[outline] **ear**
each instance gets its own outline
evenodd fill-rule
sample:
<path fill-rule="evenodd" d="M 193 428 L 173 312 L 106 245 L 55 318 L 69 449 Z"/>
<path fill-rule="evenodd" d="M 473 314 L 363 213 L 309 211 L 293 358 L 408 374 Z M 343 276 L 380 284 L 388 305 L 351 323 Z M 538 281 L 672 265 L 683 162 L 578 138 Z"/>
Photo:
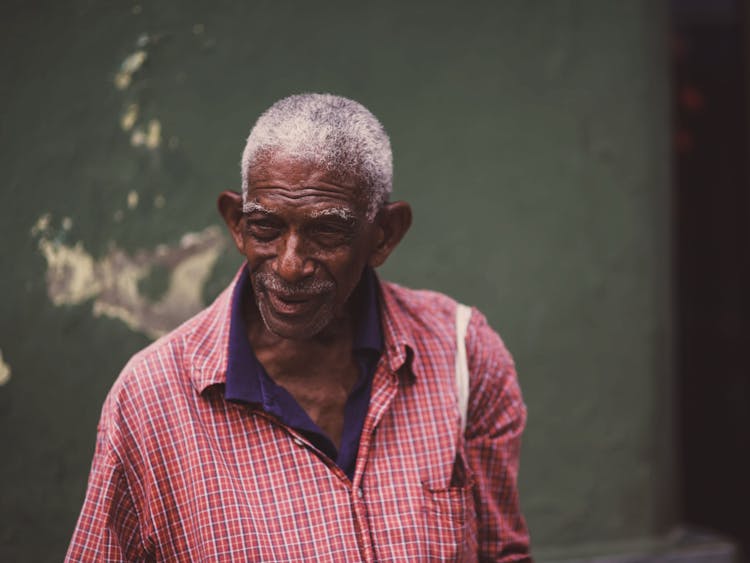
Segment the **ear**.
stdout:
<path fill-rule="evenodd" d="M 242 223 L 243 216 L 242 207 L 243 203 L 241 194 L 231 191 L 224 191 L 218 196 L 217 205 L 219 212 L 227 225 L 231 236 L 238 250 L 242 253 L 244 245 Z"/>
<path fill-rule="evenodd" d="M 376 216 L 375 221 L 379 231 L 376 246 L 369 259 L 368 264 L 374 268 L 382 265 L 401 240 L 411 226 L 412 218 L 412 212 L 409 204 L 402 201 L 386 203 Z"/>

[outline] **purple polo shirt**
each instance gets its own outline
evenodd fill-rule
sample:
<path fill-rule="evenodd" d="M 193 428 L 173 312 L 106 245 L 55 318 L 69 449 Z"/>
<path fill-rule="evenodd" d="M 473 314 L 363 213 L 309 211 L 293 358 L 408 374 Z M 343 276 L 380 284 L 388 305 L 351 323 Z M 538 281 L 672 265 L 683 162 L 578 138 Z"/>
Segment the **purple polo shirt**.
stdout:
<path fill-rule="evenodd" d="M 274 382 L 256 357 L 247 338 L 246 326 L 242 313 L 242 297 L 252 298 L 248 270 L 244 267 L 234 291 L 232 299 L 225 395 L 226 400 L 257 404 L 265 411 L 277 417 L 281 422 L 303 434 L 308 440 L 331 459 L 352 479 L 364 420 L 369 405 L 373 374 L 383 349 L 378 302 L 378 282 L 373 270 L 366 268 L 351 298 L 358 307 L 353 352 L 360 367 L 360 374 L 346 402 L 341 448 L 338 452 L 332 441 L 310 418 L 289 392 Z"/>

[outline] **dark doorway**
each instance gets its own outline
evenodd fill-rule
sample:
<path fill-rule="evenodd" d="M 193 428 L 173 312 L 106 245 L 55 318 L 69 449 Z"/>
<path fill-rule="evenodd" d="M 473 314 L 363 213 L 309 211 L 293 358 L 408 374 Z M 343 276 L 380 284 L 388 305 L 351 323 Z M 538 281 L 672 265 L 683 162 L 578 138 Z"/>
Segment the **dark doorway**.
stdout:
<path fill-rule="evenodd" d="M 673 0 L 672 5 L 673 38 L 672 49 L 675 162 L 674 203 L 675 207 L 677 380 L 679 384 L 683 515 L 684 521 L 727 534 L 741 545 L 745 559 L 750 553 L 750 175 L 748 133 L 750 98 L 748 94 L 748 12 L 743 0 Z"/>

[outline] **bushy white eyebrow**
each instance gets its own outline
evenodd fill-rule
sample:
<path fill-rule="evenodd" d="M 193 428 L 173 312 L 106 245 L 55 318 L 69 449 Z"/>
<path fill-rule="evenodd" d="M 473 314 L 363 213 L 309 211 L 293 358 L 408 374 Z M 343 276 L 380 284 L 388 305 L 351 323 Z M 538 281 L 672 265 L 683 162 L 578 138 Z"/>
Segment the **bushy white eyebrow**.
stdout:
<path fill-rule="evenodd" d="M 310 215 L 311 218 L 316 218 L 328 216 L 333 216 L 338 217 L 346 221 L 351 221 L 355 219 L 355 214 L 350 208 L 344 207 L 331 207 L 321 210 L 317 211 L 313 211 Z"/>
<path fill-rule="evenodd" d="M 246 213 L 260 212 L 266 214 L 272 214 L 273 212 L 269 209 L 265 207 L 255 200 L 251 201 L 247 201 L 243 203 L 243 212 Z"/>
<path fill-rule="evenodd" d="M 333 216 L 338 217 L 346 221 L 354 221 L 356 217 L 355 212 L 348 207 L 340 206 L 311 211 L 307 216 L 313 219 L 322 217 Z M 275 214 L 274 210 L 265 207 L 256 200 L 254 200 L 243 203 L 243 212 L 247 214 L 258 212 L 268 215 Z"/>

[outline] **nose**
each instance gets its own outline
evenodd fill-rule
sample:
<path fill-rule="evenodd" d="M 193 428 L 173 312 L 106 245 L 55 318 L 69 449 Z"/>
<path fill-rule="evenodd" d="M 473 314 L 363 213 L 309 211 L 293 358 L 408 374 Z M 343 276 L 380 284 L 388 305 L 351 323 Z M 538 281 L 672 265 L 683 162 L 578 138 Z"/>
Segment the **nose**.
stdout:
<path fill-rule="evenodd" d="M 312 260 L 306 256 L 304 243 L 297 234 L 292 232 L 279 241 L 279 247 L 274 266 L 275 273 L 280 277 L 290 283 L 297 282 L 314 274 L 314 264 Z"/>

